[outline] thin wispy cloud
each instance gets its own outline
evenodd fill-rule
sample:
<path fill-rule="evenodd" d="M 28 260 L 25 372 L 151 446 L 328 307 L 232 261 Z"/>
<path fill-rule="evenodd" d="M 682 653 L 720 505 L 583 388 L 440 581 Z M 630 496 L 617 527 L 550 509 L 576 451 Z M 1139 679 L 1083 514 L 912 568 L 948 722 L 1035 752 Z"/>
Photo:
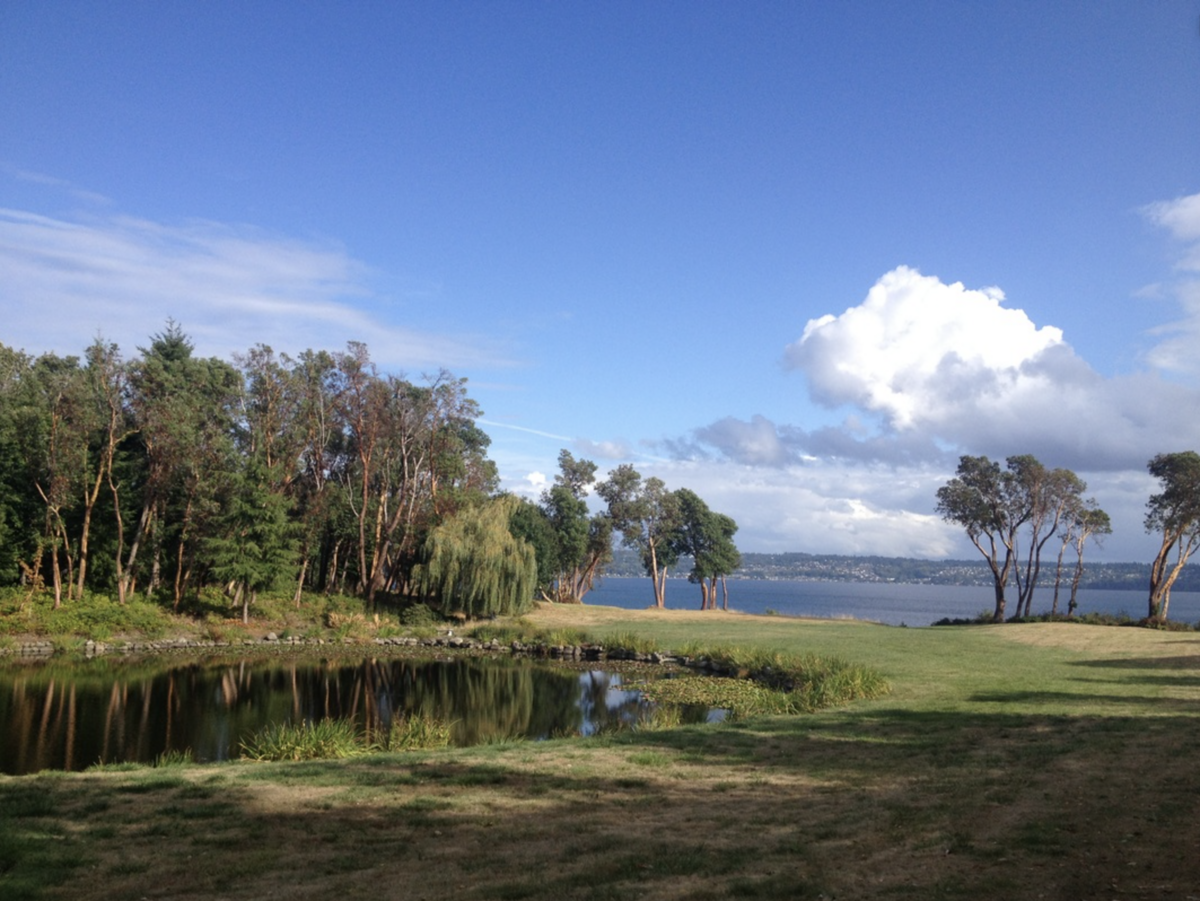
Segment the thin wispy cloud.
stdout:
<path fill-rule="evenodd" d="M 168 317 L 180 323 L 202 353 L 226 357 L 259 342 L 293 353 L 309 347 L 336 350 L 352 340 L 365 342 L 380 365 L 415 369 L 503 363 L 503 354 L 488 341 L 429 333 L 380 322 L 355 305 L 372 298 L 371 270 L 334 242 L 303 241 L 247 226 L 200 221 L 170 224 L 127 216 L 90 214 L 69 220 L 12 209 L 0 209 L 0 268 L 6 275 L 0 290 L 8 314 L 4 337 L 32 352 L 78 353 L 100 332 L 130 352 L 163 326 Z"/>
<path fill-rule="evenodd" d="M 1148 205 L 1141 210 L 1147 219 L 1168 232 L 1179 247 L 1174 269 L 1181 275 L 1169 284 L 1156 286 L 1160 294 L 1164 291 L 1175 298 L 1180 305 L 1182 317 L 1151 332 L 1159 343 L 1148 353 L 1148 360 L 1154 366 L 1177 373 L 1200 374 L 1200 306 L 1200 193 Z"/>

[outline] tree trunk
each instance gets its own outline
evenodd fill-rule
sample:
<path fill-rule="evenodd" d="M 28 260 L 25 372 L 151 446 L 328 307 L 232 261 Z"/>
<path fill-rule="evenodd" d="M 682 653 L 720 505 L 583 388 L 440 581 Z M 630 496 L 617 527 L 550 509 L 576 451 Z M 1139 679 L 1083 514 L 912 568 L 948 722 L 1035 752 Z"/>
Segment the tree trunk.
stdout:
<path fill-rule="evenodd" d="M 142 540 L 152 517 L 152 503 L 148 500 L 143 507 L 124 569 L 124 588 L 118 592 L 122 603 L 133 593 L 134 569 Z"/>
<path fill-rule="evenodd" d="M 1052 602 L 1052 615 L 1057 615 L 1058 611 L 1060 586 L 1062 577 L 1063 561 L 1067 542 L 1063 541 L 1057 556 L 1057 562 L 1055 576 L 1054 590 Z"/>
<path fill-rule="evenodd" d="M 1151 572 L 1148 615 L 1150 619 L 1163 620 L 1167 619 L 1171 589 L 1182 569 L 1200 542 L 1200 530 L 1189 534 L 1181 530 L 1172 534 L 1164 534 L 1163 542 L 1152 566 Z M 1168 557 L 1174 548 L 1177 554 L 1174 563 L 1168 563 Z"/>
<path fill-rule="evenodd" d="M 85 491 L 85 504 L 80 536 L 79 567 L 77 578 L 77 594 L 81 599 L 84 591 L 88 560 L 90 527 L 93 511 L 96 504 L 103 480 L 103 467 L 100 467 L 93 488 L 89 491 Z"/>
<path fill-rule="evenodd" d="M 1082 555 L 1077 561 L 1072 581 L 1070 595 L 1068 605 L 1068 616 L 1074 616 L 1077 608 L 1077 594 L 1083 571 Z"/>
<path fill-rule="evenodd" d="M 294 602 L 297 609 L 300 609 L 303 589 L 309 564 L 309 558 L 307 546 L 304 550 L 301 568 L 294 597 Z"/>
<path fill-rule="evenodd" d="M 173 590 L 173 611 L 177 612 L 181 602 L 184 585 L 184 565 L 186 544 L 191 520 L 193 505 L 193 496 L 189 493 L 183 516 L 177 553 L 176 569 Z"/>
<path fill-rule="evenodd" d="M 122 607 L 125 603 L 125 580 L 123 568 L 124 542 L 124 525 L 120 505 L 119 490 L 112 474 L 112 467 L 110 466 L 108 472 L 109 487 L 113 497 L 117 537 L 117 541 L 115 553 L 115 571 L 118 594 L 118 602 Z"/>

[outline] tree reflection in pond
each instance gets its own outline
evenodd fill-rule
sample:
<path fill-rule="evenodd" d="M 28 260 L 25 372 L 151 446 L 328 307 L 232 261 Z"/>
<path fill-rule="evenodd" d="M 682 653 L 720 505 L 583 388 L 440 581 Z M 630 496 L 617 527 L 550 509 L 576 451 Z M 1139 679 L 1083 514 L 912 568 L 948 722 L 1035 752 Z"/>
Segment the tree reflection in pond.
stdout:
<path fill-rule="evenodd" d="M 394 718 L 420 714 L 452 721 L 454 744 L 465 745 L 504 740 L 590 734 L 639 724 L 654 712 L 636 691 L 622 690 L 620 673 L 596 670 L 580 672 L 524 660 L 477 658 L 426 660 L 379 658 L 360 660 L 219 660 L 184 664 L 108 658 L 78 663 L 54 662 L 0 667 L 0 773 L 21 774 L 46 769 L 82 769 L 97 763 L 152 762 L 165 752 L 190 751 L 198 761 L 216 761 L 238 756 L 241 741 L 268 724 L 351 718 L 371 741 L 386 733 Z M 688 711 L 684 721 L 704 722 L 706 710 Z"/>

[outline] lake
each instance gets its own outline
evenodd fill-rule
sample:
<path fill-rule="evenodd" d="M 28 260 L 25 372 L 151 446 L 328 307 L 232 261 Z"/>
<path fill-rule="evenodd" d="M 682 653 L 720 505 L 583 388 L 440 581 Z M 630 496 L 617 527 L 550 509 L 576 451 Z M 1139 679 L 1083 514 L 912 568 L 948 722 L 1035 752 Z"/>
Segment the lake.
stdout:
<path fill-rule="evenodd" d="M 964 586 L 839 582 L 743 580 L 728 580 L 730 609 L 759 614 L 772 610 L 781 615 L 860 619 L 893 625 L 926 626 L 944 618 L 970 618 L 994 608 L 994 590 L 989 586 Z M 637 609 L 653 605 L 653 591 L 649 578 L 607 577 L 585 597 L 585 603 Z M 1092 613 L 1127 614 L 1136 620 L 1146 616 L 1148 591 L 1080 589 L 1078 614 Z M 700 609 L 700 588 L 680 578 L 668 581 L 666 604 L 670 609 Z M 1169 611 L 1171 620 L 1193 624 L 1200 622 L 1200 592 L 1173 592 Z M 1042 613 L 1051 610 L 1053 585 L 1036 590 L 1031 612 Z M 1061 591 L 1059 610 L 1065 612 L 1069 591 Z M 1009 609 L 1015 606 L 1015 589 L 1009 588 Z"/>

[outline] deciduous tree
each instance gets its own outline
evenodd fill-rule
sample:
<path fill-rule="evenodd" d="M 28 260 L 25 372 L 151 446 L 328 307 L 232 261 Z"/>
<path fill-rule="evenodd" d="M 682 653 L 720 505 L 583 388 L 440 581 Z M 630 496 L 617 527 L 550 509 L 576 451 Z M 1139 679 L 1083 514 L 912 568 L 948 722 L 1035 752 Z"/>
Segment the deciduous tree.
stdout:
<path fill-rule="evenodd" d="M 597 493 L 606 501 L 614 529 L 622 534 L 624 545 L 639 551 L 646 571 L 652 580 L 656 607 L 664 607 L 668 568 L 678 560 L 675 538 L 680 525 L 679 499 L 667 489 L 662 480 L 652 477 L 644 481 L 632 466 L 624 464 L 614 469 L 607 480 L 597 485 Z"/>
<path fill-rule="evenodd" d="M 472 617 L 521 614 L 531 606 L 537 581 L 537 562 L 534 547 L 510 532 L 509 524 L 519 502 L 514 496 L 503 496 L 462 508 L 428 533 L 423 550 L 423 560 L 415 573 L 420 592 L 434 597 L 441 603 L 444 612 L 460 612 Z"/>
<path fill-rule="evenodd" d="M 1200 542 L 1200 455 L 1193 451 L 1159 454 L 1149 461 L 1148 470 L 1159 482 L 1162 490 L 1148 499 L 1145 526 L 1148 533 L 1161 532 L 1160 547 L 1151 565 L 1148 606 L 1148 617 L 1152 620 L 1165 620 L 1168 615 L 1171 589 L 1180 572 Z"/>

